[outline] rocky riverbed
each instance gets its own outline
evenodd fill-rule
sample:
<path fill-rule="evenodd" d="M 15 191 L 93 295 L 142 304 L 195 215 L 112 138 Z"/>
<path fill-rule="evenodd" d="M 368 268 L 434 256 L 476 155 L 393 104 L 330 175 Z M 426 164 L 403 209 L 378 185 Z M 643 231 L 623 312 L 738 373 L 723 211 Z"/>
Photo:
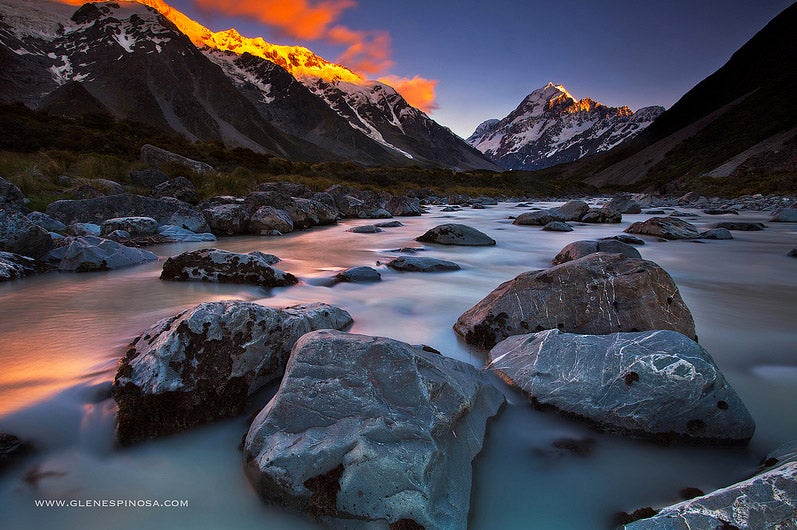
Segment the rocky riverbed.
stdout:
<path fill-rule="evenodd" d="M 43 239 L 34 248 L 36 261 L 6 256 L 10 271 L 19 271 L 0 286 L 0 432 L 10 432 L 29 449 L 13 454 L 0 478 L 0 524 L 123 528 L 142 526 L 208 526 L 230 528 L 346 526 L 372 519 L 378 528 L 613 528 L 617 512 L 676 504 L 680 490 L 690 487 L 708 493 L 738 483 L 758 484 L 767 477 L 788 477 L 792 469 L 772 463 L 756 483 L 757 464 L 780 445 L 797 439 L 797 420 L 786 412 L 797 397 L 797 359 L 794 355 L 795 224 L 788 221 L 794 198 L 743 198 L 733 202 L 700 198 L 620 198 L 565 202 L 426 197 L 420 200 L 327 192 L 328 197 L 275 185 L 243 198 L 219 198 L 200 207 L 125 199 L 136 207 L 110 209 L 101 201 L 85 205 L 91 218 L 77 216 L 78 204 L 49 209 L 70 212 L 64 223 L 94 222 L 98 235 L 74 236 L 84 254 L 93 241 L 123 229 L 133 239 L 151 236 L 167 225 L 197 233 L 209 228 L 218 240 L 148 245 L 157 261 L 137 259 L 129 267 L 83 274 L 44 271 Z M 34 498 L 189 499 L 190 508 L 153 509 L 46 510 L 34 506 Z M 733 239 L 702 239 L 711 224 L 727 221 L 765 224 L 756 232 L 731 228 Z M 664 234 L 624 230 L 658 216 L 683 221 Z M 602 374 L 578 358 L 550 354 L 560 348 L 623 361 L 603 364 Z M 9 192 L 11 226 L 35 231 L 23 217 L 22 198 Z M 400 223 L 380 226 L 380 230 L 351 230 L 404 213 Z M 543 231 L 543 221 L 568 222 L 573 232 Z M 167 259 L 189 252 L 160 279 Z M 671 384 L 676 401 L 667 409 L 668 392 L 652 392 Z M 541 222 L 512 223 L 527 213 Z M 634 407 L 634 400 L 654 400 L 656 406 Z M 25 216 L 35 228 L 49 220 Z M 124 419 L 123 438 L 117 433 L 117 416 Z M 290 282 L 263 281 L 282 273 Z M 597 393 L 610 393 L 613 401 L 595 400 Z M 54 237 L 53 250 L 68 248 Z"/>

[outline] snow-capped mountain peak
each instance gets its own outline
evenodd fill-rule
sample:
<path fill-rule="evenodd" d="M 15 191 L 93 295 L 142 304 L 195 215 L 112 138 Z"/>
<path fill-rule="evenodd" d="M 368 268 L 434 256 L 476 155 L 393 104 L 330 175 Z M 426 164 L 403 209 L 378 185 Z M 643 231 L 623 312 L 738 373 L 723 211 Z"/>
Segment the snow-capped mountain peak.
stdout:
<path fill-rule="evenodd" d="M 544 86 L 531 92 L 511 113 L 501 120 L 489 120 L 479 125 L 467 142 L 481 151 L 498 165 L 507 169 L 539 169 L 610 149 L 625 140 L 636 135 L 665 110 L 661 107 L 646 107 L 635 113 L 628 106 L 609 107 L 589 98 L 577 100 L 562 85 L 549 82 Z"/>

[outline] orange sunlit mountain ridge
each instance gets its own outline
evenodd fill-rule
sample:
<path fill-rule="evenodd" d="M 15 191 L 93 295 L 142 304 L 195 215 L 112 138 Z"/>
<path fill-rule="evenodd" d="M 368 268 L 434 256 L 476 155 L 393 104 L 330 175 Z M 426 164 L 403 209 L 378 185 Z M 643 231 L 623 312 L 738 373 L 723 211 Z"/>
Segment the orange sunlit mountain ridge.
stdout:
<path fill-rule="evenodd" d="M 133 0 L 156 10 L 171 22 L 197 46 L 232 52 L 241 55 L 245 53 L 271 61 L 285 69 L 298 79 L 303 80 L 322 79 L 330 82 L 341 81 L 362 85 L 373 84 L 366 75 L 358 73 L 345 66 L 328 61 L 304 46 L 273 45 L 260 37 L 252 38 L 243 36 L 234 28 L 217 32 L 212 31 L 161 0 Z M 437 108 L 435 101 L 435 81 L 416 76 L 409 78 L 390 75 L 379 77 L 378 81 L 393 87 L 413 106 L 427 112 Z M 64 4 L 83 5 L 88 0 L 59 0 Z"/>

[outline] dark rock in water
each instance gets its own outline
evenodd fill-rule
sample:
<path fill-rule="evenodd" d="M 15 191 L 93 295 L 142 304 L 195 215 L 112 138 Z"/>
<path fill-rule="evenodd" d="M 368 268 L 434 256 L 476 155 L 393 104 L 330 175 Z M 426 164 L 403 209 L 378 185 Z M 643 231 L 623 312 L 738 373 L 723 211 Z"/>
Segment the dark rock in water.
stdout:
<path fill-rule="evenodd" d="M 738 215 L 738 211 L 733 209 L 723 208 L 714 208 L 710 209 L 706 209 L 702 212 L 707 215 L 725 215 L 727 214 Z"/>
<path fill-rule="evenodd" d="M 672 217 L 653 217 L 644 221 L 636 222 L 629 226 L 625 231 L 626 233 L 637 234 L 650 235 L 670 240 L 683 239 L 695 239 L 699 237 L 699 233 L 696 226 L 680 219 Z"/>
<path fill-rule="evenodd" d="M 364 234 L 370 234 L 383 232 L 382 229 L 374 225 L 364 225 L 350 228 L 346 231 L 348 232 Z"/>
<path fill-rule="evenodd" d="M 395 228 L 404 226 L 404 224 L 399 221 L 386 221 L 388 222 L 384 222 L 376 223 L 374 226 L 381 228 Z"/>
<path fill-rule="evenodd" d="M 32 212 L 26 216 L 29 220 L 38 226 L 49 232 L 63 232 L 67 230 L 67 226 L 59 221 L 54 219 L 45 213 L 41 212 Z"/>
<path fill-rule="evenodd" d="M 25 211 L 25 197 L 21 190 L 14 184 L 4 178 L 0 177 L 0 209 L 7 209 L 21 212 Z"/>
<path fill-rule="evenodd" d="M 215 171 L 213 167 L 209 165 L 151 145 L 145 144 L 141 149 L 141 160 L 153 166 L 159 166 L 165 163 L 178 164 L 184 166 L 197 173 L 203 173 Z"/>
<path fill-rule="evenodd" d="M 32 258 L 12 253 L 0 251 L 0 282 L 18 279 L 27 276 L 35 274 L 39 272 L 43 272 L 48 269 L 44 264 Z"/>
<path fill-rule="evenodd" d="M 646 210 L 642 213 L 652 215 L 665 215 L 666 213 L 664 210 L 660 209 L 648 209 L 650 210 Z"/>
<path fill-rule="evenodd" d="M 244 444 L 245 474 L 263 500 L 320 517 L 332 517 L 345 527 L 348 520 L 378 521 L 382 528 L 467 528 L 474 458 L 482 448 L 487 420 L 498 412 L 505 400 L 502 395 L 481 372 L 468 364 L 391 339 L 318 330 L 302 337 L 295 345 L 278 393 L 253 421 Z"/>
<path fill-rule="evenodd" d="M 387 263 L 387 266 L 396 270 L 410 272 L 438 272 L 455 271 L 462 269 L 459 265 L 453 262 L 434 258 L 409 256 L 400 256 Z"/>
<path fill-rule="evenodd" d="M 633 513 L 621 512 L 617 513 L 615 517 L 617 525 L 626 525 L 635 521 L 652 517 L 658 513 L 656 509 L 655 511 L 651 506 L 635 509 Z"/>
<path fill-rule="evenodd" d="M 601 240 L 597 241 L 589 240 L 572 242 L 565 247 L 552 259 L 552 265 L 557 265 L 580 258 L 598 252 L 622 254 L 623 256 L 631 258 L 641 258 L 640 253 L 633 247 L 620 241 L 614 240 Z"/>
<path fill-rule="evenodd" d="M 470 343 L 487 349 L 509 336 L 557 328 L 563 332 L 589 334 L 606 334 L 621 331 L 639 331 L 661 329 L 671 329 L 682 333 L 691 338 L 695 337 L 694 321 L 670 275 L 654 262 L 639 259 L 627 258 L 618 254 L 597 253 L 544 270 L 526 272 L 502 284 L 459 318 L 453 328 Z"/>
<path fill-rule="evenodd" d="M 270 231 L 276 230 L 282 233 L 287 233 L 292 232 L 294 228 L 293 221 L 290 215 L 287 211 L 269 206 L 263 206 L 258 208 L 249 220 L 249 228 L 250 232 L 262 235 Z"/>
<path fill-rule="evenodd" d="M 769 455 L 766 461 L 772 463 L 751 478 L 693 499 L 664 508 L 656 514 L 625 526 L 624 530 L 673 530 L 742 528 L 747 529 L 763 529 L 794 528 L 797 514 L 797 441 L 782 446 Z"/>
<path fill-rule="evenodd" d="M 620 195 L 620 196 L 613 198 L 603 205 L 603 208 L 616 211 L 622 214 L 637 214 L 641 213 L 641 206 L 629 195 Z"/>
<path fill-rule="evenodd" d="M 134 236 L 149 236 L 157 233 L 158 227 L 158 222 L 154 219 L 147 217 L 123 217 L 106 220 L 101 224 L 101 235 L 107 235 L 116 230 L 124 230 Z"/>
<path fill-rule="evenodd" d="M 765 229 L 766 227 L 763 223 L 757 222 L 729 221 L 723 221 L 707 225 L 707 228 L 723 228 L 728 230 L 743 231 L 760 231 Z"/>
<path fill-rule="evenodd" d="M 564 221 L 579 221 L 590 209 L 586 202 L 579 200 L 571 200 L 560 206 L 552 209 L 552 210 L 561 215 Z"/>
<path fill-rule="evenodd" d="M 530 395 L 538 406 L 547 406 L 584 419 L 605 430 L 649 437 L 673 436 L 684 440 L 720 443 L 746 442 L 755 431 L 755 423 L 739 397 L 726 381 L 709 354 L 695 342 L 675 331 L 653 331 L 599 335 L 581 335 L 565 333 L 553 329 L 533 334 L 512 336 L 495 346 L 490 353 L 488 366 L 509 383 Z"/>
<path fill-rule="evenodd" d="M 185 177 L 180 176 L 161 183 L 154 187 L 151 195 L 158 198 L 168 197 L 172 197 L 184 202 L 191 204 L 197 204 L 199 201 L 197 190 L 193 183 Z"/>
<path fill-rule="evenodd" d="M 560 232 L 572 232 L 573 230 L 572 226 L 564 222 L 557 221 L 553 221 L 546 224 L 541 230 L 547 231 Z"/>
<path fill-rule="evenodd" d="M 351 316 L 344 310 L 324 304 L 301 305 L 281 310 L 241 301 L 221 301 L 204 303 L 154 324 L 133 342 L 122 360 L 113 384 L 113 396 L 119 407 L 117 438 L 122 445 L 186 430 L 196 425 L 241 413 L 254 392 L 282 375 L 292 346 L 301 336 L 310 331 L 327 328 L 344 329 L 352 323 Z"/>
<path fill-rule="evenodd" d="M 210 248 L 186 252 L 176 256 L 168 258 L 164 264 L 160 278 L 164 280 L 181 281 L 197 281 L 221 283 L 235 283 L 256 285 L 267 288 L 293 285 L 299 282 L 294 275 L 271 267 L 280 260 L 276 256 L 255 252 L 242 254 Z"/>
<path fill-rule="evenodd" d="M 698 217 L 698 214 L 689 212 L 684 212 L 676 210 L 672 211 L 669 215 L 672 217 L 687 217 L 691 218 Z"/>
<path fill-rule="evenodd" d="M 797 208 L 784 208 L 782 209 L 776 210 L 770 220 L 770 222 L 782 222 L 797 223 Z"/>
<path fill-rule="evenodd" d="M 565 222 L 564 216 L 553 210 L 539 210 L 541 211 L 526 212 L 519 215 L 514 219 L 513 224 L 518 225 L 543 226 L 552 222 Z"/>
<path fill-rule="evenodd" d="M 412 254 L 426 250 L 424 247 L 401 247 L 401 248 L 390 250 L 390 252 L 410 253 Z"/>
<path fill-rule="evenodd" d="M 360 266 L 347 269 L 337 274 L 335 278 L 339 281 L 344 282 L 372 282 L 381 281 L 381 274 L 376 270 L 371 267 L 364 266 Z"/>
<path fill-rule="evenodd" d="M 721 240 L 729 240 L 734 238 L 728 229 L 722 228 L 713 228 L 700 233 L 700 239 Z"/>
<path fill-rule="evenodd" d="M 162 184 L 168 182 L 169 178 L 166 174 L 155 168 L 151 168 L 141 171 L 131 171 L 128 175 L 128 179 L 133 186 L 150 189 L 153 189 Z"/>
<path fill-rule="evenodd" d="M 31 444 L 23 441 L 16 436 L 8 433 L 4 433 L 0 432 L 0 470 L 7 466 L 20 457 L 31 451 Z"/>
<path fill-rule="evenodd" d="M 797 248 L 792 248 L 787 254 L 787 256 L 792 257 L 797 257 Z"/>
<path fill-rule="evenodd" d="M 478 203 L 476 203 L 471 206 L 472 209 L 486 209 L 486 206 L 483 205 Z"/>
<path fill-rule="evenodd" d="M 602 208 L 590 208 L 579 220 L 584 223 L 620 223 L 622 220 L 622 214 L 618 211 L 612 209 Z"/>
<path fill-rule="evenodd" d="M 245 234 L 249 232 L 249 225 L 250 213 L 248 207 L 243 204 L 221 204 L 202 210 L 211 232 L 219 236 L 231 236 Z"/>
<path fill-rule="evenodd" d="M 496 244 L 495 240 L 476 229 L 466 225 L 460 224 L 445 224 L 434 227 L 421 236 L 415 238 L 416 241 L 446 245 L 475 246 L 491 246 Z"/>
<path fill-rule="evenodd" d="M 644 245 L 645 241 L 638 237 L 626 234 L 616 234 L 618 235 L 601 238 L 601 240 L 615 240 L 631 245 Z"/>
<path fill-rule="evenodd" d="M 461 210 L 461 208 L 457 208 L 449 206 L 447 206 L 443 208 L 442 207 L 441 212 L 452 212 Z"/>
<path fill-rule="evenodd" d="M 81 200 L 61 200 L 51 203 L 46 210 L 47 214 L 67 225 L 80 222 L 98 224 L 111 218 L 140 216 L 154 218 L 160 225 L 169 224 L 179 226 L 198 233 L 208 231 L 206 220 L 200 211 L 188 204 L 173 198 L 163 198 L 159 199 L 129 194 Z"/>
<path fill-rule="evenodd" d="M 65 238 L 64 244 L 52 250 L 44 259 L 55 266 L 58 270 L 80 272 L 91 272 L 111 270 L 158 260 L 156 255 L 152 252 L 126 246 L 114 241 L 94 236 L 86 236 L 84 237 L 71 237 Z"/>
<path fill-rule="evenodd" d="M 48 231 L 36 225 L 23 214 L 11 209 L 0 209 L 0 251 L 18 254 L 38 259 L 44 257 L 53 247 L 53 242 Z"/>

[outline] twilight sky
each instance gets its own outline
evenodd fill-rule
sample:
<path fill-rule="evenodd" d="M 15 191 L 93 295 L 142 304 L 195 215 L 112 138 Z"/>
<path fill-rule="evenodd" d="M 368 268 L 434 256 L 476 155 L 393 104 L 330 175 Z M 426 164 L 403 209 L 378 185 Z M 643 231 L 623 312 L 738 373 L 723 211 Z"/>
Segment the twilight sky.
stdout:
<path fill-rule="evenodd" d="M 430 116 L 465 138 L 485 119 L 505 117 L 528 93 L 550 81 L 563 84 L 575 98 L 590 97 L 610 106 L 629 105 L 633 110 L 650 105 L 670 106 L 695 84 L 725 63 L 731 54 L 781 11 L 791 4 L 792 0 L 592 0 L 480 0 L 165 0 L 170 4 L 216 32 L 233 26 L 247 37 L 261 36 L 272 43 L 306 46 L 325 58 L 369 72 L 369 77 L 396 76 L 407 78 L 419 77 L 416 86 L 436 89 Z"/>

